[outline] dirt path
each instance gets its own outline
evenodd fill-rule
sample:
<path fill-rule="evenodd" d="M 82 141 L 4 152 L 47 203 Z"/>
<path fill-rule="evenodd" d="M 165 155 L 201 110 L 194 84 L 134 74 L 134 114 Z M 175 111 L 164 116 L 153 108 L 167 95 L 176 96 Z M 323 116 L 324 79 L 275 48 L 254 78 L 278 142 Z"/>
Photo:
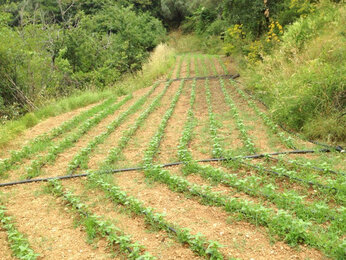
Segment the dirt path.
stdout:
<path fill-rule="evenodd" d="M 165 163 L 174 162 L 178 161 L 177 153 L 177 149 L 181 136 L 182 131 L 187 118 L 187 114 L 189 107 L 191 88 L 191 80 L 184 85 L 186 85 L 182 93 L 171 118 L 170 119 L 166 128 L 164 137 L 161 141 L 158 153 L 156 159 L 155 158 L 156 163 Z"/>
<path fill-rule="evenodd" d="M 194 109 L 194 113 L 197 123 L 194 129 L 194 134 L 189 147 L 194 159 L 202 159 L 209 158 L 212 153 L 212 141 L 210 137 L 209 131 L 208 110 L 206 100 L 204 81 L 198 81 L 196 87 L 196 99 Z"/>

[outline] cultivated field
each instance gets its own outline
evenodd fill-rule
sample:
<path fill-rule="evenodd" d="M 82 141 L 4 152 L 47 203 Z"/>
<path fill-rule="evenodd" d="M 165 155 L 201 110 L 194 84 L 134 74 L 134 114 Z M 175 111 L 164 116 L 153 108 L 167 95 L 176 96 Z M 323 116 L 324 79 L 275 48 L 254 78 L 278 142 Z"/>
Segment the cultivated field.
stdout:
<path fill-rule="evenodd" d="M 318 152 L 324 148 L 287 133 L 274 123 L 263 105 L 250 97 L 237 82 L 225 75 L 235 75 L 235 70 L 218 56 L 186 55 L 177 57 L 177 61 L 167 78 L 149 87 L 119 98 L 112 97 L 100 103 L 46 120 L 25 133 L 0 153 L 0 183 L 70 175 L 75 178 L 0 187 L 0 259 L 156 259 L 345 259 L 346 245 L 345 239 L 346 225 L 344 155 L 333 150 L 329 153 Z M 317 152 L 304 154 L 267 155 L 257 158 L 245 158 L 241 156 L 294 150 L 312 150 Z M 112 172 L 112 169 L 139 168 L 133 170 Z M 211 158 L 229 158 L 220 161 Z M 77 177 L 87 172 L 87 177 Z"/>

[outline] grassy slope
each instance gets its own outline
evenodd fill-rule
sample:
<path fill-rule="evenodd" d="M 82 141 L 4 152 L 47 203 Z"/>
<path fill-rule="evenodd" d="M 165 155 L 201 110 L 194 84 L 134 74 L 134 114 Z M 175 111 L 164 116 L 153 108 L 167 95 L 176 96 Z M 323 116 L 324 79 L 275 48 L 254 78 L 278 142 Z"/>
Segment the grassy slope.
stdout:
<path fill-rule="evenodd" d="M 152 54 L 149 60 L 144 66 L 142 71 L 136 75 L 125 75 L 123 79 L 114 86 L 103 91 L 95 92 L 88 91 L 76 94 L 61 100 L 52 101 L 50 105 L 40 108 L 36 111 L 29 113 L 17 120 L 12 121 L 0 126 L 0 148 L 5 146 L 9 142 L 15 138 L 26 129 L 34 126 L 44 119 L 64 113 L 91 104 L 95 103 L 112 95 L 116 95 L 120 96 L 131 92 L 137 89 L 149 86 L 157 79 L 167 73 L 168 69 L 174 64 L 175 58 L 175 54 L 173 50 L 165 45 L 159 45 Z"/>
<path fill-rule="evenodd" d="M 345 5 L 335 5 L 328 2 L 322 2 L 316 12 L 305 18 L 299 20 L 287 28 L 281 46 L 271 55 L 265 57 L 264 62 L 242 71 L 246 85 L 268 104 L 275 119 L 279 122 L 285 124 L 294 130 L 301 131 L 310 138 L 341 142 L 346 139 L 345 95 L 346 69 L 346 34 L 344 24 L 346 13 Z"/>

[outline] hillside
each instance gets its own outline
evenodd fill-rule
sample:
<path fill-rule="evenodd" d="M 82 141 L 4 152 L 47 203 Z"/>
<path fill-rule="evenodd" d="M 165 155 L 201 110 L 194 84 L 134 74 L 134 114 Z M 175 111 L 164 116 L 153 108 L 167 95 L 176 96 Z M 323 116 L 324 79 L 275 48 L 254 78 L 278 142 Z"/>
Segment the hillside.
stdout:
<path fill-rule="evenodd" d="M 264 107 L 249 97 L 243 89 L 228 76 L 231 72 L 219 56 L 192 55 L 177 56 L 176 65 L 171 68 L 166 80 L 160 81 L 151 86 L 117 98 L 111 97 L 101 102 L 42 122 L 25 133 L 16 143 L 17 151 L 3 151 L 0 163 L 1 188 L 0 197 L 1 205 L 0 258 L 47 259 L 55 258 L 102 259 L 111 257 L 118 259 L 197 259 L 201 258 L 222 259 L 278 259 L 294 257 L 298 259 L 323 259 L 327 257 L 342 259 L 345 254 L 345 212 L 343 208 L 345 197 L 345 168 L 343 155 L 333 150 L 329 153 L 320 152 L 320 147 L 283 132 L 268 116 Z M 246 159 L 240 156 L 258 153 L 290 151 L 295 149 L 306 150 L 305 154 L 268 155 Z M 228 157 L 224 162 L 207 159 Z M 58 178 L 45 183 L 49 177 Z"/>

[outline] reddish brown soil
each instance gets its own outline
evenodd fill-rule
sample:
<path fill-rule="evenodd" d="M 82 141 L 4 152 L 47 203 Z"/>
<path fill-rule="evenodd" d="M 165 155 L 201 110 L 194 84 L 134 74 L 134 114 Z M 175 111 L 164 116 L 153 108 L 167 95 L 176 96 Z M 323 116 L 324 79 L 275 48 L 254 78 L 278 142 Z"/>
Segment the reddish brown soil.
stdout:
<path fill-rule="evenodd" d="M 152 95 L 148 98 L 143 106 L 136 112 L 127 118 L 125 122 L 120 125 L 107 139 L 103 144 L 101 144 L 93 154 L 89 163 L 89 169 L 97 169 L 103 161 L 108 155 L 111 149 L 118 146 L 118 144 L 124 133 L 129 128 L 133 125 L 138 118 L 150 105 L 153 101 L 163 90 L 164 85 L 163 83 L 158 87 L 157 87 Z"/>
<path fill-rule="evenodd" d="M 196 77 L 196 72 L 195 68 L 196 68 L 195 60 L 193 56 L 191 56 L 191 60 L 190 71 L 190 77 Z"/>
<path fill-rule="evenodd" d="M 183 59 L 182 65 L 180 73 L 180 78 L 186 78 L 187 76 L 188 70 L 187 65 L 188 67 L 188 58 L 186 57 L 182 57 Z"/>
<path fill-rule="evenodd" d="M 241 141 L 239 132 L 236 128 L 235 122 L 230 111 L 230 109 L 225 100 L 225 97 L 222 92 L 218 78 L 210 81 L 210 90 L 212 94 L 212 101 L 213 111 L 216 116 L 217 121 L 221 124 L 218 130 L 220 138 L 220 142 L 223 148 L 223 149 L 230 150 L 234 151 L 243 147 L 242 141 Z"/>

